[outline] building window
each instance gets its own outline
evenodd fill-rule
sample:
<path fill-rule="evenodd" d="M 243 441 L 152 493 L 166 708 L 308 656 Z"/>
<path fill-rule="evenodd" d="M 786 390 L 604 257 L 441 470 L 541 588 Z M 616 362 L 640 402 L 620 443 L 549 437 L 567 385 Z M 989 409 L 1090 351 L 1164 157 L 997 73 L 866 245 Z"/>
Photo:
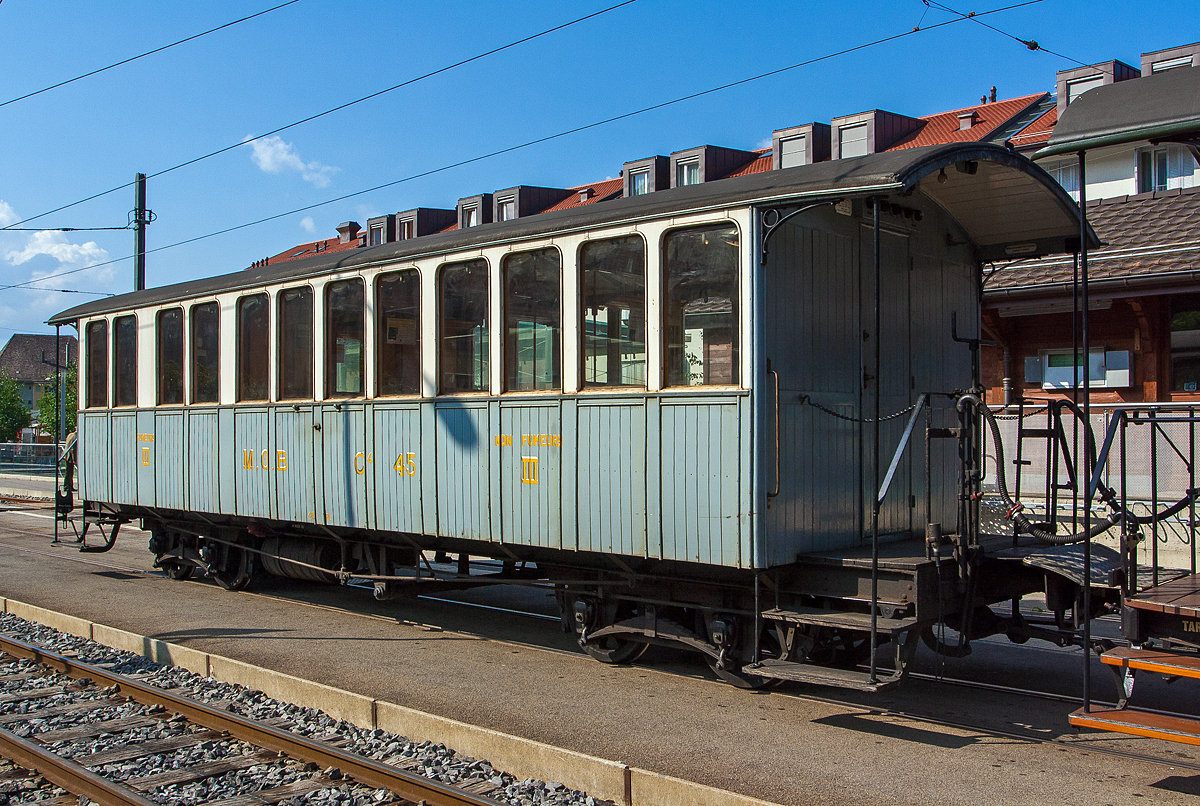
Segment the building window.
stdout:
<path fill-rule="evenodd" d="M 630 191 L 632 196 L 644 195 L 650 192 L 649 183 L 649 170 L 632 172 L 630 178 Z"/>
<path fill-rule="evenodd" d="M 370 245 L 374 246 L 381 245 L 384 241 L 384 229 L 383 225 L 377 225 L 370 228 Z"/>
<path fill-rule="evenodd" d="M 1190 54 L 1178 57 L 1151 63 L 1151 73 L 1158 73 L 1177 68 L 1193 66 L 1193 55 Z"/>
<path fill-rule="evenodd" d="M 588 242 L 580 249 L 580 269 L 582 278 L 583 364 L 583 386 L 646 386 L 645 305 L 645 245 L 639 236 L 626 237 Z"/>
<path fill-rule="evenodd" d="M 1172 390 L 1178 392 L 1200 393 L 1200 294 L 1175 297 L 1171 302 L 1171 320 L 1170 325 Z"/>
<path fill-rule="evenodd" d="M 498 200 L 496 209 L 498 221 L 502 222 L 517 219 L 517 209 L 515 197 L 507 197 L 502 199 Z"/>
<path fill-rule="evenodd" d="M 279 316 L 278 363 L 278 400 L 311 399 L 313 395 L 314 355 L 313 329 L 314 325 L 314 312 L 313 291 L 309 286 L 282 290 L 278 297 Z"/>
<path fill-rule="evenodd" d="M 417 270 L 410 269 L 381 275 L 378 280 L 376 314 L 378 325 L 377 356 L 377 386 L 379 395 L 410 395 L 420 393 L 420 276 Z"/>
<path fill-rule="evenodd" d="M 1056 350 L 1041 352 L 1042 368 L 1042 389 L 1069 389 L 1075 386 L 1082 388 L 1084 384 L 1083 356 L 1079 355 L 1077 361 L 1073 360 L 1075 354 L 1070 350 Z M 1105 350 L 1101 348 L 1093 348 L 1090 354 L 1087 370 L 1091 386 L 1106 386 L 1106 377 Z"/>
<path fill-rule="evenodd" d="M 364 365 L 363 346 L 365 327 L 365 296 L 363 280 L 353 279 L 329 283 L 326 288 L 326 397 L 355 397 L 363 395 L 363 371 Z"/>
<path fill-rule="evenodd" d="M 174 308 L 158 312 L 156 326 L 158 387 L 157 392 L 157 404 L 162 405 L 180 405 L 184 403 L 183 364 L 183 315 L 182 308 Z"/>
<path fill-rule="evenodd" d="M 676 168 L 676 187 L 692 185 L 700 184 L 700 167 L 698 158 L 691 160 L 678 162 Z"/>
<path fill-rule="evenodd" d="M 415 237 L 415 221 L 411 219 L 400 221 L 398 226 L 399 240 L 408 240 Z"/>
<path fill-rule="evenodd" d="M 1138 191 L 1142 193 L 1190 187 L 1194 186 L 1194 174 L 1196 163 L 1189 150 L 1181 145 L 1138 150 L 1137 159 Z"/>
<path fill-rule="evenodd" d="M 87 408 L 105 408 L 108 404 L 108 324 L 106 320 L 88 322 L 85 330 L 87 365 Z"/>
<path fill-rule="evenodd" d="M 464 207 L 462 211 L 460 227 L 467 228 L 477 226 L 479 222 L 479 207 Z"/>
<path fill-rule="evenodd" d="M 113 358 L 114 406 L 137 406 L 137 321 L 135 315 L 116 317 L 113 321 L 114 330 L 113 337 Z"/>
<path fill-rule="evenodd" d="M 255 294 L 239 297 L 237 305 L 237 374 L 238 380 L 237 401 L 263 401 L 268 400 L 270 360 L 270 351 L 266 347 L 270 340 L 268 294 Z"/>
<path fill-rule="evenodd" d="M 1078 174 L 1078 163 L 1074 160 L 1045 165 L 1045 170 L 1054 178 L 1057 183 L 1077 201 L 1079 197 Z"/>
<path fill-rule="evenodd" d="M 489 275 L 487 262 L 482 259 L 444 265 L 439 271 L 439 316 L 440 338 L 439 361 L 439 393 L 474 392 L 487 391 L 489 387 L 488 307 L 489 303 Z"/>
<path fill-rule="evenodd" d="M 1104 75 L 1097 75 L 1075 81 L 1071 81 L 1067 83 L 1068 104 L 1072 103 L 1087 91 L 1104 85 Z"/>
<path fill-rule="evenodd" d="M 867 123 L 861 123 L 839 127 L 839 140 L 840 148 L 839 157 L 844 158 L 862 156 L 869 154 L 868 133 Z"/>
<path fill-rule="evenodd" d="M 505 256 L 502 266 L 504 285 L 506 391 L 523 391 L 561 388 L 561 260 L 557 249 L 542 249 Z"/>
<path fill-rule="evenodd" d="M 738 232 L 732 224 L 671 232 L 665 238 L 665 285 L 666 289 L 665 380 L 667 386 L 728 385 L 739 383 L 738 330 L 739 315 L 738 296 Z"/>
<path fill-rule="evenodd" d="M 220 318 L 219 305 L 215 302 L 197 304 L 191 308 L 191 397 L 193 403 L 217 403 L 219 399 L 219 377 L 220 347 L 219 338 Z"/>
<path fill-rule="evenodd" d="M 780 168 L 786 168 L 808 164 L 807 153 L 807 136 L 799 136 L 780 140 Z"/>

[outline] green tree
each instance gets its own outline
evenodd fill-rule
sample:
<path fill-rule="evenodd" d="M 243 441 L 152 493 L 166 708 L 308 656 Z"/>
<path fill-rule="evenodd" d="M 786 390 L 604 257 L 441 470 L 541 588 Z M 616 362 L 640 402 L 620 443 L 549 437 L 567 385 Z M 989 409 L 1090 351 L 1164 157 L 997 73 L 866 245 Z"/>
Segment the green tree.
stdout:
<path fill-rule="evenodd" d="M 22 400 L 18 381 L 6 370 L 0 372 L 0 442 L 11 442 L 16 441 L 21 430 L 30 424 L 31 418 L 29 410 Z"/>
<path fill-rule="evenodd" d="M 59 423 L 57 406 L 58 390 L 51 376 L 51 383 L 38 402 L 40 424 L 43 432 L 48 432 L 56 442 L 64 436 L 58 433 Z M 78 406 L 78 364 L 72 361 L 64 371 L 65 393 L 64 413 L 67 433 L 74 431 Z"/>

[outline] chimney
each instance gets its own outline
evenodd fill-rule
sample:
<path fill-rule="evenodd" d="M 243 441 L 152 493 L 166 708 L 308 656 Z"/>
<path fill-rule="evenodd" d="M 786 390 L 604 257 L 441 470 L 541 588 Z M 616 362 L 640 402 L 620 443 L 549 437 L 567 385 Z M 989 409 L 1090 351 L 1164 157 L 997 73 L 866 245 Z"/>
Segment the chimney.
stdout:
<path fill-rule="evenodd" d="M 336 229 L 339 235 L 339 243 L 346 244 L 357 238 L 357 236 L 361 228 L 357 222 L 353 221 L 349 221 L 339 225 Z"/>
<path fill-rule="evenodd" d="M 997 100 L 997 86 L 992 86 L 990 90 L 989 98 L 989 102 L 994 104 Z"/>

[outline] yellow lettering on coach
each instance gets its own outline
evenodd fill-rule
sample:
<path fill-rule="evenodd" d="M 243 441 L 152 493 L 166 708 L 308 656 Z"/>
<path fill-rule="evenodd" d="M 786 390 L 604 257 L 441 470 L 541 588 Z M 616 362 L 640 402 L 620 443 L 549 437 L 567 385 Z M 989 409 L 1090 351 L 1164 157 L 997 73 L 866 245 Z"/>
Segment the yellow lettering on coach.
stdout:
<path fill-rule="evenodd" d="M 287 471 L 288 465 L 287 453 L 283 450 L 277 450 L 277 471 Z"/>
<path fill-rule="evenodd" d="M 363 452 L 355 453 L 354 462 L 354 467 L 357 474 L 362 475 L 365 471 L 365 461 L 364 464 L 360 465 L 360 461 L 365 460 L 365 456 Z"/>
<path fill-rule="evenodd" d="M 255 469 L 255 456 L 254 451 L 243 449 L 243 469 L 251 470 Z"/>

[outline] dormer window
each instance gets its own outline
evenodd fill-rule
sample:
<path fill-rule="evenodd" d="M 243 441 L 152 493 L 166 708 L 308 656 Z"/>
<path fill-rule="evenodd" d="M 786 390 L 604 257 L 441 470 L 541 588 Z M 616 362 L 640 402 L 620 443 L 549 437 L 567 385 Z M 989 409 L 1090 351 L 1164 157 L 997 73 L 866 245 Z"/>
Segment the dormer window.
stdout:
<path fill-rule="evenodd" d="M 699 159 L 678 162 L 676 168 L 676 186 L 679 187 L 690 185 L 695 185 L 700 183 L 700 170 Z"/>
<path fill-rule="evenodd" d="M 780 140 L 780 168 L 786 168 L 808 164 L 808 137 L 803 135 Z"/>
<path fill-rule="evenodd" d="M 399 222 L 398 229 L 398 240 L 409 240 L 415 237 L 415 219 L 407 219 Z"/>
<path fill-rule="evenodd" d="M 463 228 L 468 228 L 478 226 L 479 222 L 479 207 L 466 207 L 462 210 L 460 226 Z"/>
<path fill-rule="evenodd" d="M 630 196 L 647 195 L 650 191 L 650 174 L 649 170 L 644 170 L 631 173 L 630 178 Z"/>
<path fill-rule="evenodd" d="M 370 232 L 370 237 L 369 242 L 371 246 L 381 245 L 384 241 L 384 228 L 382 224 L 378 225 L 372 226 Z"/>
<path fill-rule="evenodd" d="M 866 122 L 839 127 L 840 158 L 863 156 L 869 154 L 868 131 Z"/>
<path fill-rule="evenodd" d="M 1088 91 L 1097 87 L 1102 86 L 1105 82 L 1105 76 L 1101 74 L 1077 80 L 1067 82 L 1067 101 L 1068 105 L 1073 102 L 1083 94 Z"/>
<path fill-rule="evenodd" d="M 514 220 L 517 216 L 517 205 L 515 197 L 506 197 L 498 200 L 496 209 L 497 217 L 497 221 L 501 222 Z"/>
<path fill-rule="evenodd" d="M 957 116 L 959 123 L 959 131 L 967 130 L 973 127 L 978 121 L 978 113 L 973 110 L 961 113 Z"/>

